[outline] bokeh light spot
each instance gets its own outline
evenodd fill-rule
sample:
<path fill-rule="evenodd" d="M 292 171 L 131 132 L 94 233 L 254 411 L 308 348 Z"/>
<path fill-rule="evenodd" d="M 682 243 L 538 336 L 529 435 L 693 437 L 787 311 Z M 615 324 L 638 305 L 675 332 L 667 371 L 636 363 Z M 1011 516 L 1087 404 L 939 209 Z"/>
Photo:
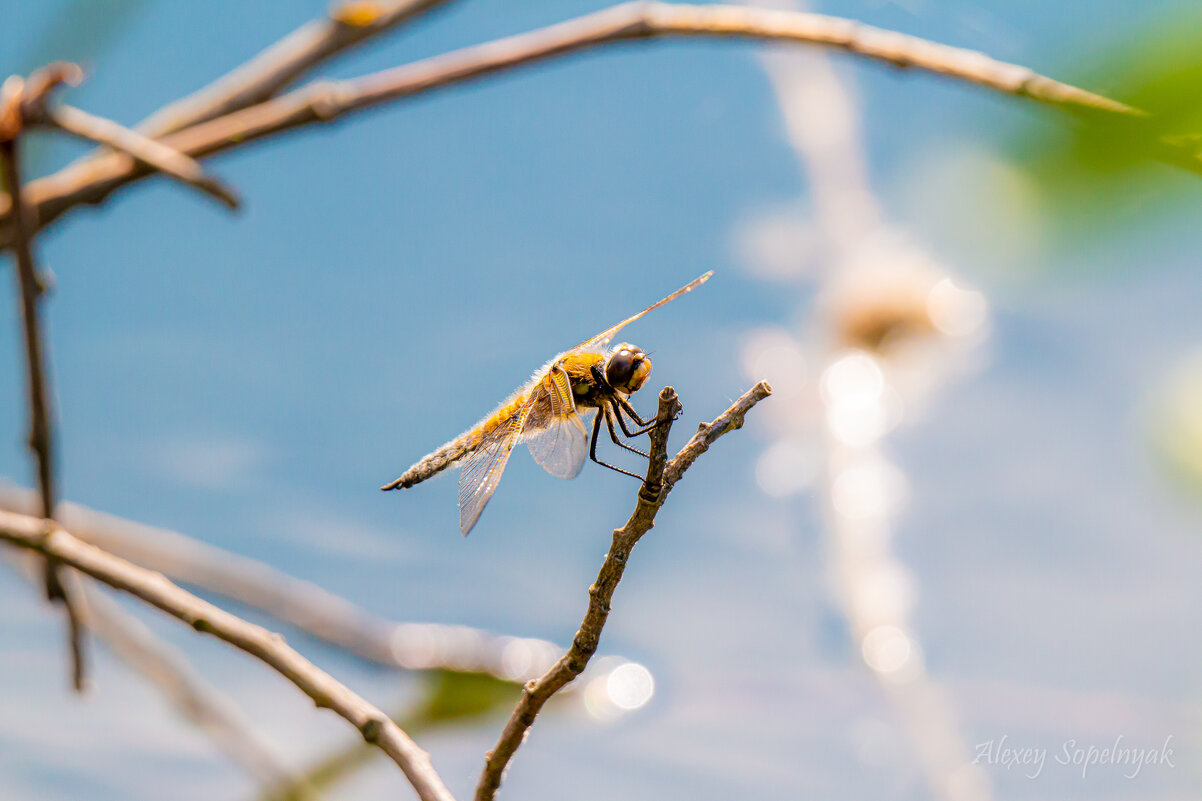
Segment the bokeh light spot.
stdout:
<path fill-rule="evenodd" d="M 949 336 L 958 337 L 967 336 L 977 331 L 984 325 L 988 310 L 988 305 L 984 295 L 977 291 L 960 288 L 949 278 L 945 278 L 934 284 L 927 296 L 928 313 L 932 322 L 938 330 Z"/>

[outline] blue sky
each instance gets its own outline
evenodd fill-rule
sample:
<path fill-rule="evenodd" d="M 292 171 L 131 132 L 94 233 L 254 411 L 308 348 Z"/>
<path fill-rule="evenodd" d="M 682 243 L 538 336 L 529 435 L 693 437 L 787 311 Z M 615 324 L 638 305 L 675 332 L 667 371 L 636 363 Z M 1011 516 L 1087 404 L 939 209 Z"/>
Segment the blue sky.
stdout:
<path fill-rule="evenodd" d="M 713 268 L 714 280 L 627 330 L 654 357 L 651 386 L 674 385 L 686 403 L 678 439 L 745 389 L 740 344 L 753 326 L 804 324 L 810 289 L 758 279 L 735 247 L 741 225 L 787 206 L 808 209 L 807 183 L 787 142 L 776 99 L 752 44 L 691 42 L 622 46 L 423 97 L 220 156 L 210 167 L 238 187 L 247 205 L 237 216 L 162 180 L 147 181 L 61 220 L 38 244 L 57 281 L 48 316 L 61 417 L 63 489 L 69 499 L 261 558 L 392 618 L 461 623 L 566 642 L 576 627 L 600 558 L 632 502 L 630 480 L 590 466 L 572 483 L 550 478 L 520 452 L 471 538 L 459 537 L 452 478 L 386 496 L 375 488 L 484 414 L 544 360 Z M 987 180 L 1011 133 L 1049 113 L 963 85 L 840 60 L 860 99 L 871 177 L 885 211 L 990 298 L 993 335 L 975 371 L 946 388 L 929 414 L 890 441 L 911 490 L 895 545 L 920 587 L 915 619 L 931 672 L 951 698 L 971 744 L 1002 736 L 1057 748 L 1062 741 L 1178 740 L 1179 766 L 1125 781 L 1112 770 L 1082 779 L 1065 770 L 1032 781 L 999 768 L 989 772 L 998 797 L 1178 798 L 1198 791 L 1199 627 L 1197 507 L 1164 481 L 1144 436 L 1149 393 L 1202 339 L 1197 227 L 1185 211 L 1063 251 L 1041 248 L 990 202 L 1005 186 Z M 568 780 L 587 797 L 752 795 L 923 798 L 927 791 L 887 698 L 852 654 L 824 573 L 820 501 L 766 498 L 752 477 L 768 431 L 751 424 L 690 471 L 637 553 L 617 598 L 602 648 L 648 664 L 660 688 L 650 707 L 608 726 L 566 712 L 540 721 L 507 780 L 512 795 L 555 799 Z M 0 798 L 246 798 L 252 787 L 111 658 L 99 657 L 96 692 L 84 703 L 65 694 L 58 620 L 14 577 L 0 579 Z M 93 37 L 61 38 L 53 25 L 79 3 L 13 4 L 6 11 L 5 75 L 53 58 L 80 58 L 90 76 L 69 102 L 128 123 L 213 78 L 326 8 L 325 2 L 189 4 L 145 1 L 95 49 Z M 971 48 L 1060 76 L 1175 5 L 1098 2 L 1088 17 L 1064 3 L 830 2 L 821 10 Z M 251 661 L 148 615 L 292 753 L 306 757 L 345 740 L 345 730 Z M 462 3 L 332 65 L 324 74 L 350 76 L 600 8 L 597 2 Z M 17 323 L 10 316 L 0 349 L 0 374 L 14 378 L 0 398 L 0 476 L 27 485 Z M 499 724 L 423 740 L 454 791 L 465 795 Z M 306 652 L 374 700 L 393 705 L 412 685 L 305 642 Z M 381 763 L 335 795 L 392 791 L 400 781 Z M 77 152 L 58 146 L 41 154 L 47 170 Z"/>

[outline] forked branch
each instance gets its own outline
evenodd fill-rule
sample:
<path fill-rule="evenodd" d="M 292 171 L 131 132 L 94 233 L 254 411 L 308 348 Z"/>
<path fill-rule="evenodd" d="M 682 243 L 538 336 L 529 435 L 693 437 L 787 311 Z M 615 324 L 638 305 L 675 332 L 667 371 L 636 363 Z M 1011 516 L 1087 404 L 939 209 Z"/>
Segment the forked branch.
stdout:
<path fill-rule="evenodd" d="M 45 117 L 47 124 L 73 136 L 128 154 L 140 162 L 185 184 L 206 193 L 231 209 L 239 209 L 240 201 L 235 191 L 218 179 L 207 174 L 196 160 L 164 144 L 106 118 L 102 118 L 66 104 L 46 110 Z"/>
<path fill-rule="evenodd" d="M 208 194 L 234 210 L 240 205 L 236 194 L 221 182 L 205 174 L 202 167 L 193 159 L 136 131 L 126 128 L 115 122 L 66 105 L 50 105 L 52 91 L 65 84 L 75 86 L 83 80 L 83 72 L 78 65 L 68 62 L 55 62 L 37 71 L 26 81 L 15 75 L 5 83 L 6 94 L 0 127 L 0 136 L 11 138 L 38 127 L 51 128 L 129 155 L 148 166 Z"/>
<path fill-rule="evenodd" d="M 672 424 L 682 407 L 672 387 L 666 387 L 660 394 L 657 425 L 651 432 L 650 458 L 645 480 L 639 491 L 635 508 L 625 525 L 614 531 L 611 545 L 596 580 L 589 590 L 588 608 L 570 648 L 546 674 L 525 685 L 520 699 L 494 748 L 489 753 L 475 793 L 475 801 L 492 801 L 500 784 L 506 767 L 547 700 L 583 672 L 596 650 L 611 607 L 611 601 L 634 546 L 653 526 L 658 512 L 672 488 L 690 466 L 722 435 L 741 427 L 747 411 L 771 394 L 771 386 L 761 381 L 710 424 L 701 424 L 697 433 L 671 460 L 667 460 L 667 442 Z"/>

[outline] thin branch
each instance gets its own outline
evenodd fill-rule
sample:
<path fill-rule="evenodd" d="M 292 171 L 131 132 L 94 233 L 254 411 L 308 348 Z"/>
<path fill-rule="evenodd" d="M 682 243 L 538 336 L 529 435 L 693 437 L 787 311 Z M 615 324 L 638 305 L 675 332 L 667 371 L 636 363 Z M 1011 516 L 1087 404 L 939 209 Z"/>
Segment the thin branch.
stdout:
<path fill-rule="evenodd" d="M 850 20 L 809 13 L 718 5 L 697 6 L 650 2 L 625 4 L 534 31 L 470 47 L 349 81 L 313 83 L 268 101 L 192 126 L 165 138 L 166 145 L 197 158 L 239 147 L 258 139 L 512 68 L 604 45 L 657 38 L 696 37 L 752 39 L 815 45 L 838 49 L 895 66 L 931 72 L 1016 97 L 1033 100 L 1079 116 L 1101 116 L 1138 123 L 1147 119 L 1143 111 L 1038 74 L 1025 67 L 998 61 L 979 53 L 867 26 Z M 79 204 L 98 203 L 115 190 L 148 174 L 147 170 L 124 155 L 110 154 L 68 167 L 31 185 L 31 198 L 37 207 L 39 224 L 46 225 Z M 1191 171 L 1202 173 L 1202 160 L 1191 147 L 1161 142 L 1156 157 Z M 0 197 L 0 218 L 8 215 L 8 205 Z M 0 231 L 0 247 L 9 244 L 10 235 Z"/>
<path fill-rule="evenodd" d="M 741 427 L 747 411 L 772 393 L 767 382 L 760 382 L 710 424 L 702 424 L 689 442 L 669 462 L 666 456 L 668 434 L 681 406 L 673 389 L 668 386 L 661 392 L 656 427 L 651 431 L 650 457 L 645 480 L 639 491 L 635 509 L 624 526 L 614 531 L 611 545 L 596 580 L 589 590 L 589 604 L 581 625 L 568 651 L 546 674 L 525 686 L 519 701 L 493 749 L 489 753 L 475 792 L 475 801 L 491 801 L 500 785 L 505 769 L 547 700 L 581 673 L 596 650 L 611 607 L 612 598 L 634 547 L 644 534 L 653 527 L 656 515 L 674 485 L 691 465 L 722 435 Z"/>
<path fill-rule="evenodd" d="M 206 175 L 198 162 L 165 145 L 112 121 L 66 105 L 51 108 L 48 104 L 52 91 L 65 84 L 75 86 L 83 80 L 83 72 L 78 65 L 68 62 L 55 62 L 37 71 L 25 83 L 19 78 L 10 79 L 13 90 L 6 106 L 6 124 L 0 127 L 9 129 L 8 138 L 15 138 L 18 133 L 40 126 L 55 128 L 72 135 L 128 154 L 143 163 L 206 193 L 234 210 L 240 203 L 234 192 L 216 179 Z"/>
<path fill-rule="evenodd" d="M 105 646 L 127 665 L 155 685 L 182 716 L 207 735 L 223 754 L 266 787 L 279 789 L 288 788 L 296 798 L 314 798 L 315 794 L 289 766 L 274 744 L 259 732 L 230 698 L 211 685 L 190 666 L 178 650 L 159 639 L 139 620 L 125 611 L 116 602 L 90 584 L 84 589 L 89 611 L 89 627 Z"/>
<path fill-rule="evenodd" d="M 509 636 L 465 626 L 387 620 L 311 582 L 290 575 L 266 563 L 207 544 L 181 533 L 104 514 L 70 502 L 59 502 L 57 521 L 80 539 L 145 568 L 162 573 L 173 581 L 212 593 L 263 612 L 318 639 L 365 660 L 388 667 L 410 670 L 438 669 L 485 674 L 504 681 L 523 682 L 540 676 L 562 651 L 562 647 L 543 639 Z M 0 484 L 0 509 L 25 514 L 36 514 L 36 497 L 30 491 Z M 615 656 L 611 669 L 628 661 Z"/>
<path fill-rule="evenodd" d="M 52 558 L 47 558 L 44 567 L 43 582 L 47 597 L 62 604 L 68 623 L 67 637 L 70 659 L 72 686 L 78 694 L 86 691 L 89 668 L 87 645 L 87 624 L 88 610 L 86 601 L 82 596 L 82 588 L 79 577 L 64 569 Z"/>
<path fill-rule="evenodd" d="M 332 9 L 329 17 L 307 23 L 242 65 L 202 89 L 159 110 L 136 127 L 145 136 L 156 138 L 261 102 L 273 96 L 314 68 L 346 50 L 382 33 L 397 27 L 445 3 L 449 0 L 350 0 Z"/>
<path fill-rule="evenodd" d="M 57 498 L 54 433 L 52 424 L 50 380 L 46 364 L 39 306 L 44 284 L 34 260 L 32 239 L 35 228 L 31 222 L 20 171 L 20 141 L 22 122 L 19 106 L 25 86 L 19 79 L 6 80 L 0 102 L 7 129 L 0 138 L 0 176 L 14 207 L 11 228 L 24 340 L 30 427 L 28 443 L 35 461 L 42 518 L 53 518 Z M 62 604 L 67 616 L 69 649 L 71 656 L 73 685 L 78 693 L 84 690 L 86 678 L 86 659 L 83 624 L 73 588 L 64 579 L 55 560 L 47 557 L 44 580 L 47 598 Z"/>
<path fill-rule="evenodd" d="M 328 17 L 309 22 L 230 72 L 199 90 L 164 107 L 138 125 L 132 133 L 152 141 L 174 132 L 266 100 L 293 83 L 315 67 L 376 36 L 401 25 L 450 0 L 349 0 L 332 9 Z M 237 197 L 216 182 L 197 184 L 202 189 L 216 188 L 226 194 L 217 197 L 235 209 Z M 139 157 L 138 151 L 86 135 L 89 139 Z M 143 157 L 143 161 L 171 175 L 169 170 Z M 92 154 L 81 161 L 86 163 L 96 157 Z M 122 135 L 129 138 L 129 129 L 123 129 Z M 176 157 L 184 157 L 177 151 L 171 150 Z"/>
<path fill-rule="evenodd" d="M 236 193 L 217 178 L 207 175 L 197 161 L 164 144 L 113 121 L 61 103 L 45 113 L 46 123 L 64 132 L 127 154 L 139 161 L 187 185 L 206 193 L 231 209 L 239 209 L 240 201 Z"/>
<path fill-rule="evenodd" d="M 196 631 L 212 635 L 261 660 L 285 677 L 312 699 L 318 707 L 329 708 L 356 727 L 366 741 L 378 746 L 398 765 L 423 801 L 454 801 L 434 769 L 429 758 L 388 716 L 304 658 L 285 643 L 283 637 L 235 616 L 177 587 L 160 574 L 136 566 L 78 539 L 48 520 L 0 511 L 0 540 L 50 556 L 109 586 L 132 595 L 192 626 Z"/>
<path fill-rule="evenodd" d="M 211 685 L 192 669 L 178 650 L 159 639 L 139 620 L 124 610 L 113 600 L 90 584 L 84 586 L 81 597 L 86 601 L 86 625 L 99 641 L 115 656 L 158 688 L 177 711 L 214 741 L 218 749 L 266 787 L 278 791 L 285 787 L 296 799 L 313 798 L 314 794 L 304 781 L 291 770 L 272 743 L 258 733 L 230 698 Z M 8 549 L 0 557 L 31 583 L 39 580 L 34 561 L 41 561 L 36 554 Z"/>
<path fill-rule="evenodd" d="M 738 399 L 724 412 L 710 423 L 700 423 L 698 430 L 689 441 L 668 463 L 663 472 L 664 496 L 680 479 L 686 470 L 721 437 L 742 427 L 747 413 L 752 407 L 772 394 L 772 388 L 767 382 L 761 381 Z"/>
<path fill-rule="evenodd" d="M 623 528 L 614 531 L 611 545 L 597 578 L 589 590 L 589 604 L 581 625 L 568 651 L 542 676 L 524 686 L 522 694 L 496 745 L 489 753 L 475 793 L 475 801 L 491 801 L 499 787 L 506 767 L 546 701 L 583 671 L 598 646 L 601 633 L 610 611 L 610 602 L 623 573 L 633 547 L 651 525 L 664 493 L 655 490 L 662 487 L 668 437 L 673 422 L 682 408 L 673 389 L 666 386 L 660 393 L 656 427 L 651 432 L 650 456 L 645 481 L 638 494 L 635 512 Z"/>
<path fill-rule="evenodd" d="M 43 517 L 52 517 L 56 501 L 53 434 L 51 424 L 49 378 L 46 373 L 39 310 L 39 302 L 44 290 L 43 279 L 34 261 L 32 238 L 34 234 L 20 171 L 19 131 L 10 138 L 0 138 L 0 172 L 5 186 L 15 206 L 12 223 L 13 246 L 22 316 L 28 384 L 28 398 L 31 416 L 29 445 L 37 461 L 37 474 Z"/>

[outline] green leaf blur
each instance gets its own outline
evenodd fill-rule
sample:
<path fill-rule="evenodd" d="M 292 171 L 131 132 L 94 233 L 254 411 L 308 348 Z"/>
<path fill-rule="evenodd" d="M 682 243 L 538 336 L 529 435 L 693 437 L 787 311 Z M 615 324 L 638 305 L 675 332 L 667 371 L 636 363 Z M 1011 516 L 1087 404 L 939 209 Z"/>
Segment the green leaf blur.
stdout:
<path fill-rule="evenodd" d="M 400 727 L 411 736 L 416 737 L 433 728 L 446 725 L 471 724 L 495 712 L 508 709 L 516 703 L 520 690 L 517 685 L 488 675 L 434 669 L 425 674 L 421 700 L 415 708 L 403 714 L 393 716 Z M 262 794 L 261 801 L 312 801 L 313 791 L 318 793 L 352 777 L 356 772 L 381 756 L 377 750 L 359 741 L 307 768 L 302 777 L 307 786 L 288 788 Z"/>
<path fill-rule="evenodd" d="M 1042 213 L 1053 218 L 1047 228 L 1055 231 L 1062 244 L 1077 244 L 1085 237 L 1098 237 L 1098 230 L 1114 233 L 1185 205 L 1198 204 L 1202 196 L 1202 176 L 1165 162 L 1195 158 L 1202 149 L 1202 25 L 1202 11 L 1190 9 L 1156 21 L 1141 31 L 1125 33 L 1123 44 L 1091 48 L 1084 69 L 1060 71 L 1057 76 L 1148 112 L 1146 118 L 1094 113 L 1058 126 L 1043 116 L 1022 129 L 1012 142 L 1019 164 L 1026 171 L 1039 198 Z"/>

